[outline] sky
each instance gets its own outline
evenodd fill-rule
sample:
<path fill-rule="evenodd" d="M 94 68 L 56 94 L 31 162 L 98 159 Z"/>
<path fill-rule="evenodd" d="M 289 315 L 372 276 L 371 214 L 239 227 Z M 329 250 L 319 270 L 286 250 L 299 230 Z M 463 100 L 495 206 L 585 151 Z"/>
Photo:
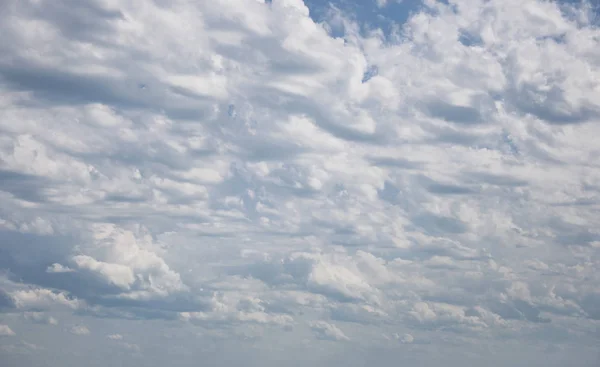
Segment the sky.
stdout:
<path fill-rule="evenodd" d="M 597 1 L 485 0 L 321 1 L 281 0 L 0 0 L 0 363 L 3 367 L 158 366 L 317 366 L 492 366 L 599 366 L 600 354 L 600 9 Z"/>

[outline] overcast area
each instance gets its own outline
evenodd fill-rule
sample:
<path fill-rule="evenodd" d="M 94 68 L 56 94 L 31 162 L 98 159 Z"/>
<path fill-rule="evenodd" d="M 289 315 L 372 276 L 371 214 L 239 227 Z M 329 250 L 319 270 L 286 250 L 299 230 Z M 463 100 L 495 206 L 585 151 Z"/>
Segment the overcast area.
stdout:
<path fill-rule="evenodd" d="M 0 0 L 0 365 L 8 367 L 142 366 L 305 367 L 388 366 L 597 367 L 600 362 L 600 11 L 599 1 L 483 0 L 320 0 L 19 0 Z"/>

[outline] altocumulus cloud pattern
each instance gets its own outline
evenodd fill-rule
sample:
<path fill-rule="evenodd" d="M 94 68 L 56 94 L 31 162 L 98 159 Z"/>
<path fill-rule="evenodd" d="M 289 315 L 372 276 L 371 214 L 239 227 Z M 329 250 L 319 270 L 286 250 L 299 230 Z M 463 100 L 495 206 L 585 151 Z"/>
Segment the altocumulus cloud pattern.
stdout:
<path fill-rule="evenodd" d="M 600 7 L 597 1 L 491 0 L 318 1 L 277 0 L 0 0 L 0 365 L 5 366 L 496 366 L 599 366 L 600 333 Z"/>

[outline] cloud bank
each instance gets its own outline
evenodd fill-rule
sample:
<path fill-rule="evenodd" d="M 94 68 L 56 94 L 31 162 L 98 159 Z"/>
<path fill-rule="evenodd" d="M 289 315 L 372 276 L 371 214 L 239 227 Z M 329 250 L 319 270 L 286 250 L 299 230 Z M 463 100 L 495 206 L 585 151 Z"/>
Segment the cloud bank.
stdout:
<path fill-rule="evenodd" d="M 427 366 L 477 364 L 497 366 L 596 366 L 600 336 L 600 149 L 596 138 L 600 133 L 600 11 L 593 1 L 489 0 L 422 1 L 405 20 L 393 24 L 394 10 L 408 2 L 373 1 L 371 22 L 342 4 L 280 0 L 153 1 L 149 0 L 8 0 L 0 7 L 0 356 L 14 366 L 71 365 L 141 364 L 159 367 L 177 355 L 177 366 L 192 366 L 199 358 L 211 365 L 365 366 L 415 363 Z"/>

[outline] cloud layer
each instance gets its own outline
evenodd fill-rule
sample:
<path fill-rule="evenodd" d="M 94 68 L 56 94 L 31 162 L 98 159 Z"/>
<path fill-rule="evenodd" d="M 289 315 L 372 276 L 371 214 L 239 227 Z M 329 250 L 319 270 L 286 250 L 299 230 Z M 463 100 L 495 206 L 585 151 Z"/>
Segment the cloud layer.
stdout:
<path fill-rule="evenodd" d="M 61 365 L 133 363 L 156 366 L 171 362 L 166 357 L 175 353 L 181 366 L 191 365 L 200 358 L 213 365 L 349 365 L 413 363 L 426 366 L 475 364 L 553 366 L 596 366 L 600 321 L 600 147 L 600 32 L 597 7 L 593 3 L 508 0 L 425 0 L 404 23 L 369 22 L 338 4 L 318 4 L 293 0 L 152 1 L 148 0 L 7 0 L 0 5 L 0 348 L 0 356 L 16 366 L 36 366 L 51 358 Z M 373 15 L 401 5 L 395 2 L 372 1 Z"/>

